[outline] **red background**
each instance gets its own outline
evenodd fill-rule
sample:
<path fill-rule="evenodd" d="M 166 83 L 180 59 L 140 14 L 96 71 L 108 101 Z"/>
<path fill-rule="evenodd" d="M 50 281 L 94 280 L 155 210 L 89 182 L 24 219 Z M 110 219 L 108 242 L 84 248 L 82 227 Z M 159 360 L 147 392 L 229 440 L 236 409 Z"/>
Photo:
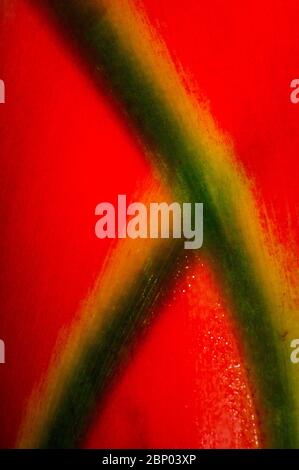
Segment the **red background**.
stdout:
<path fill-rule="evenodd" d="M 0 443 L 2 447 L 13 446 L 32 389 L 46 370 L 60 331 L 68 326 L 96 278 L 108 248 L 107 241 L 98 241 L 94 235 L 94 208 L 99 201 L 115 201 L 118 194 L 131 194 L 151 171 L 141 149 L 128 130 L 122 119 L 101 90 L 95 88 L 82 59 L 61 33 L 49 13 L 36 2 L 10 0 L 2 11 L 0 38 L 1 47 L 0 74 L 6 85 L 6 104 L 0 106 L 1 208 L 1 303 L 0 336 L 6 343 L 6 364 L 0 366 Z M 290 103 L 290 81 L 299 76 L 299 5 L 297 0 L 244 0 L 213 1 L 143 0 L 145 10 L 173 54 L 210 104 L 213 115 L 220 126 L 232 137 L 236 152 L 255 181 L 267 205 L 272 208 L 279 223 L 277 229 L 282 242 L 288 244 L 290 221 L 298 237 L 297 211 L 298 187 L 297 181 L 299 137 L 298 128 L 299 107 Z M 197 279 L 189 293 L 184 291 L 189 279 L 183 276 L 174 295 L 159 312 L 153 328 L 140 343 L 129 366 L 120 376 L 105 401 L 104 409 L 97 414 L 84 446 L 131 447 L 241 447 L 254 445 L 246 396 L 248 391 L 244 366 L 240 372 L 234 369 L 241 361 L 237 340 L 208 267 L 198 266 L 193 269 Z M 209 339 L 211 329 L 218 338 L 217 353 Z"/>

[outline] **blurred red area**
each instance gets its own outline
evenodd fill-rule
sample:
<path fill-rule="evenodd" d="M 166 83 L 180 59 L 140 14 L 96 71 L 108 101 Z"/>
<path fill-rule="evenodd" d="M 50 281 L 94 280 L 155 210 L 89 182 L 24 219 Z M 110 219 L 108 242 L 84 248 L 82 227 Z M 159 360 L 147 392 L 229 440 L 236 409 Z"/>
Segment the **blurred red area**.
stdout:
<path fill-rule="evenodd" d="M 97 276 L 109 247 L 107 240 L 99 242 L 94 235 L 94 208 L 99 201 L 116 201 L 117 194 L 132 194 L 152 172 L 142 150 L 104 90 L 96 88 L 82 59 L 57 28 L 52 16 L 37 2 L 10 0 L 2 10 L 0 37 L 1 48 L 0 77 L 6 83 L 6 104 L 0 108 L 1 200 L 1 303 L 0 336 L 6 343 L 6 364 L 0 366 L 0 446 L 13 447 L 32 390 L 46 371 L 56 342 L 70 324 Z M 290 81 L 299 75 L 298 59 L 299 53 L 299 3 L 295 0 L 260 1 L 217 0 L 213 2 L 190 0 L 183 5 L 180 0 L 143 0 L 145 11 L 175 57 L 210 104 L 211 111 L 217 122 L 231 137 L 238 155 L 254 180 L 267 206 L 274 209 L 281 240 L 287 244 L 290 220 L 298 238 L 297 205 L 299 190 L 297 182 L 299 137 L 298 128 L 299 107 L 290 103 Z M 114 447 L 252 447 L 256 445 L 255 424 L 257 425 L 241 351 L 228 313 L 223 306 L 218 288 L 207 265 L 190 266 L 190 272 L 177 281 L 176 289 L 159 310 L 153 326 L 136 347 L 130 363 L 114 383 L 101 408 L 97 413 L 83 446 Z"/>

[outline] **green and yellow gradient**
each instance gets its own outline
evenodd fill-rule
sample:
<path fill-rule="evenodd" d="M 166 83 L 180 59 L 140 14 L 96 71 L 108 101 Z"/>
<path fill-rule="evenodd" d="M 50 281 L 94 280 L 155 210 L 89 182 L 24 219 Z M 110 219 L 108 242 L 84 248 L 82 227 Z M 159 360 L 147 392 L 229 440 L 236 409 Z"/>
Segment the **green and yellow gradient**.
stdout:
<path fill-rule="evenodd" d="M 199 103 L 190 91 L 191 85 L 171 59 L 166 48 L 143 15 L 139 3 L 126 0 L 76 0 L 62 4 L 59 0 L 49 2 L 58 16 L 76 39 L 93 67 L 95 76 L 105 80 L 134 128 L 153 164 L 159 183 L 152 183 L 141 200 L 145 202 L 158 201 L 204 202 L 204 251 L 221 283 L 224 297 L 229 304 L 239 330 L 261 421 L 266 447 L 290 448 L 299 446 L 299 384 L 295 369 L 290 360 L 290 340 L 299 336 L 297 273 L 290 254 L 277 244 L 273 227 L 251 182 L 238 162 L 231 141 L 217 127 L 204 103 Z M 153 306 L 180 261 L 183 251 L 182 242 L 170 240 L 121 240 L 114 249 L 78 317 L 74 329 L 63 338 L 55 355 L 48 376 L 32 398 L 19 440 L 19 447 L 73 447 L 78 443 L 88 423 L 88 418 L 138 329 L 149 321 Z"/>

